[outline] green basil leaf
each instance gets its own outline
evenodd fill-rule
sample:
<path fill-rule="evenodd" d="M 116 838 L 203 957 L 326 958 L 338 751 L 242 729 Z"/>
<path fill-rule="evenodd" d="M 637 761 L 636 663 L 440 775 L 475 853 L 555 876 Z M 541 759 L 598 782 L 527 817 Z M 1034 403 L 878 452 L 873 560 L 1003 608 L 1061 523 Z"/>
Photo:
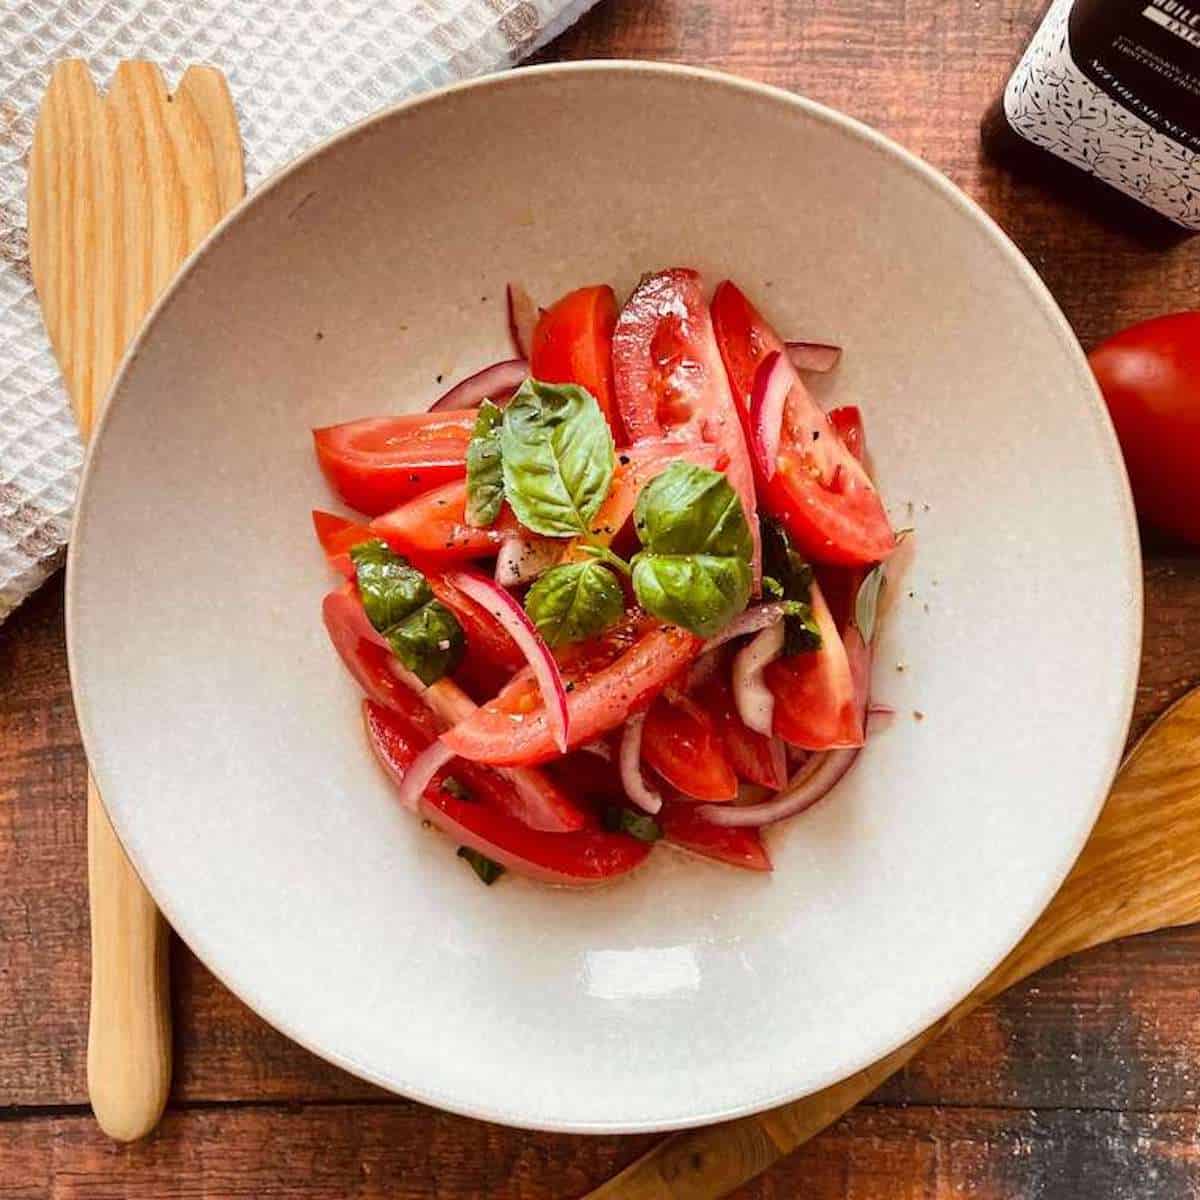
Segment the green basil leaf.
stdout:
<path fill-rule="evenodd" d="M 751 559 L 752 537 L 741 501 L 721 472 L 677 461 L 656 477 L 640 494 L 635 509 L 635 527 L 644 546 L 655 554 L 706 554 Z"/>
<path fill-rule="evenodd" d="M 810 604 L 805 602 L 790 600 L 786 602 L 785 632 L 783 656 L 788 657 L 819 649 L 822 643 L 821 633 Z"/>
<path fill-rule="evenodd" d="M 464 846 L 459 846 L 457 856 L 467 861 L 483 883 L 489 886 L 504 874 L 505 868 L 499 864 L 474 849 Z"/>
<path fill-rule="evenodd" d="M 649 815 L 618 806 L 607 806 L 602 815 L 602 824 L 607 831 L 625 833 L 641 841 L 652 843 L 658 840 L 662 835 L 660 825 Z"/>
<path fill-rule="evenodd" d="M 504 498 L 504 485 L 501 461 L 500 428 L 503 416 L 502 410 L 486 398 L 481 404 L 466 454 L 467 486 L 465 517 L 467 524 L 478 527 L 489 527 L 497 520 Z"/>
<path fill-rule="evenodd" d="M 380 540 L 376 539 L 353 546 L 350 552 L 363 605 L 371 624 L 387 641 L 402 664 L 428 685 L 454 670 L 461 662 L 465 649 L 465 636 L 455 615 L 436 600 L 424 575 Z"/>
<path fill-rule="evenodd" d="M 811 566 L 792 547 L 786 531 L 776 522 L 763 519 L 760 524 L 762 535 L 764 571 L 766 575 L 777 581 L 783 598 L 789 602 L 788 614 L 785 624 L 784 656 L 790 656 L 819 649 L 821 645 L 821 635 L 810 605 L 813 572 Z"/>
<path fill-rule="evenodd" d="M 635 527 L 644 547 L 633 559 L 633 586 L 641 606 L 661 619 L 679 625 L 705 638 L 714 635 L 747 606 L 751 589 L 751 535 L 741 502 L 722 473 L 684 463 L 673 463 L 640 493 L 635 509 Z"/>
<path fill-rule="evenodd" d="M 614 445 L 610 429 L 594 398 L 584 389 L 575 385 L 547 384 L 527 379 L 504 411 L 500 437 L 503 482 L 506 497 L 522 525 L 545 536 L 567 537 L 585 534 L 609 490 L 614 468 Z"/>
<path fill-rule="evenodd" d="M 762 590 L 765 597 L 776 600 L 783 599 L 785 594 L 783 585 L 781 581 L 773 576 L 765 573 L 762 579 Z"/>
<path fill-rule="evenodd" d="M 423 574 L 414 568 L 403 558 L 393 553 L 383 540 L 375 539 L 351 547 L 350 556 L 355 566 L 358 586 L 363 605 L 373 626 L 382 634 L 417 608 L 433 599 L 433 594 Z"/>
<path fill-rule="evenodd" d="M 582 640 L 599 632 L 617 620 L 623 614 L 625 603 L 622 588 L 610 570 L 597 559 L 556 566 L 545 572 L 530 588 L 525 600 L 526 611 L 549 646 L 553 647 Z"/>
<path fill-rule="evenodd" d="M 664 555 L 642 552 L 635 557 L 633 564 L 633 586 L 641 606 L 664 621 L 682 626 L 701 637 L 712 637 L 747 606 L 753 577 L 749 563 L 746 559 L 709 555 Z"/>
<path fill-rule="evenodd" d="M 383 632 L 393 651 L 403 664 L 428 686 L 444 676 L 453 672 L 461 662 L 465 652 L 465 637 L 456 616 L 436 599 L 418 608 L 402 621 Z"/>
<path fill-rule="evenodd" d="M 868 646 L 875 637 L 881 595 L 886 582 L 886 577 L 882 563 L 873 568 L 865 577 L 856 595 L 854 622 Z"/>

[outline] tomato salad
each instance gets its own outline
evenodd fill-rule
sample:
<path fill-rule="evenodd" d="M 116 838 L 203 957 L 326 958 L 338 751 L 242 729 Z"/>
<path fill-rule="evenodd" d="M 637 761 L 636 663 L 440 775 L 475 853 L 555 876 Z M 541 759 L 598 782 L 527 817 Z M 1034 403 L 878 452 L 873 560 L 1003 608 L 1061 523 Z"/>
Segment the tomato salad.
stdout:
<path fill-rule="evenodd" d="M 855 407 L 823 411 L 804 384 L 807 373 L 833 369 L 841 352 L 831 344 L 783 342 L 733 282 L 722 282 L 709 300 L 698 272 L 680 267 L 645 276 L 622 307 L 608 285 L 582 287 L 540 310 L 520 287 L 508 288 L 513 357 L 469 377 L 423 412 L 370 418 L 314 431 L 317 459 L 332 489 L 363 521 L 314 512 L 317 537 L 343 582 L 325 598 L 323 615 L 332 643 L 362 690 L 367 739 L 406 807 L 448 834 L 485 884 L 509 870 L 546 882 L 577 886 L 610 880 L 638 866 L 659 840 L 748 870 L 771 870 L 763 828 L 805 810 L 831 790 L 853 763 L 867 734 L 869 675 L 883 565 L 897 541 L 865 463 L 862 419 Z"/>

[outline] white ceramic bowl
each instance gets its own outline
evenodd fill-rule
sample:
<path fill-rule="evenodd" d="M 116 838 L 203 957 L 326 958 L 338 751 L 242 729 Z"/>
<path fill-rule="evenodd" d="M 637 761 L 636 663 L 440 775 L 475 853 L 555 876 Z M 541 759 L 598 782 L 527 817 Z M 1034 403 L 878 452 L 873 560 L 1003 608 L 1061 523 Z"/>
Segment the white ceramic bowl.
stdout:
<path fill-rule="evenodd" d="M 1050 898 L 1084 842 L 1118 761 L 1134 689 L 1140 629 L 1138 547 L 1126 482 L 1108 420 L 1075 339 L 1035 273 L 987 218 L 934 171 L 863 126 L 792 95 L 702 71 L 614 62 L 524 70 L 415 99 L 334 139 L 262 187 L 204 246 L 159 306 L 125 366 L 89 459 L 69 573 L 69 635 L 76 699 L 89 756 L 120 837 L 173 926 L 230 987 L 274 1025 L 344 1068 L 426 1102 L 501 1122 L 573 1131 L 641 1130 L 703 1123 L 776 1103 L 831 1083 L 898 1046 L 954 1004 L 1012 947 Z M 677 263 L 737 278 L 787 334 L 841 341 L 847 353 L 826 397 L 863 406 L 880 484 L 898 525 L 916 526 L 916 557 L 897 593 L 877 659 L 875 694 L 900 712 L 829 801 L 770 835 L 776 871 L 765 879 L 663 852 L 621 885 L 581 895 L 509 880 L 486 890 L 454 855 L 454 845 L 401 812 L 363 741 L 355 689 L 326 643 L 318 603 L 331 582 L 310 530 L 309 508 L 332 503 L 311 455 L 310 426 L 427 404 L 447 381 L 506 353 L 503 283 L 519 278 L 541 299 L 591 280 L 628 290 L 642 271 Z"/>

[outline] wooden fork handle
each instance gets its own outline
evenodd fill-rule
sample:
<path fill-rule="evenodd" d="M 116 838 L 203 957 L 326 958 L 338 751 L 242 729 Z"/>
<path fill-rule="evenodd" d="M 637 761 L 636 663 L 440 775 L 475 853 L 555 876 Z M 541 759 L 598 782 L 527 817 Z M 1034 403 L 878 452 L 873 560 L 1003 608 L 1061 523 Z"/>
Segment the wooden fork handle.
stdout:
<path fill-rule="evenodd" d="M 88 848 L 92 961 L 87 1065 L 89 1095 L 98 1124 L 112 1138 L 126 1142 L 146 1136 L 158 1122 L 168 1099 L 171 1075 L 171 1031 L 169 977 L 169 931 L 154 902 L 129 863 L 109 821 L 95 783 L 89 773 L 87 793 Z"/>
<path fill-rule="evenodd" d="M 28 209 L 31 265 L 46 324 L 69 391 L 81 435 L 88 439 L 123 353 L 157 297 L 198 242 L 244 193 L 237 118 L 222 74 L 211 67 L 190 67 L 171 96 L 156 65 L 142 62 L 121 62 L 103 99 L 83 61 L 63 61 L 54 68 L 39 115 L 29 164 Z M 99 1125 L 114 1138 L 131 1141 L 151 1131 L 163 1111 L 169 1089 L 171 1054 L 167 928 L 114 833 L 94 782 L 89 778 L 87 799 L 92 978 L 88 1049 L 88 1089 Z"/>

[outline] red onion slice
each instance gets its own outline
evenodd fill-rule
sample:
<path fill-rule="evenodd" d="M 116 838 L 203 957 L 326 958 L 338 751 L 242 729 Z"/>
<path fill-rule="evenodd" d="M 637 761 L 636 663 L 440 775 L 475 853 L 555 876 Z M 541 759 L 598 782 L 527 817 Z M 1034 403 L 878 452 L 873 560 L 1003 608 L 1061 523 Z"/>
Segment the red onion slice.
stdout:
<path fill-rule="evenodd" d="M 781 788 L 785 786 L 788 779 L 787 746 L 781 737 L 772 736 L 769 749 L 771 766 L 777 785 Z"/>
<path fill-rule="evenodd" d="M 819 373 L 826 373 L 834 369 L 838 364 L 842 355 L 842 348 L 836 345 L 809 341 L 790 341 L 786 343 L 787 353 L 795 369 Z"/>
<path fill-rule="evenodd" d="M 784 647 L 785 629 L 783 620 L 779 619 L 761 631 L 734 656 L 732 668 L 732 689 L 735 705 L 743 723 L 753 731 L 768 737 L 772 736 L 775 699 L 764 678 L 765 667 L 780 656 Z"/>
<path fill-rule="evenodd" d="M 705 805 L 697 813 L 717 825 L 757 827 L 771 824 L 804 811 L 828 794 L 852 767 L 862 746 L 827 751 L 811 755 L 794 776 L 786 789 L 764 803 L 743 806 Z M 855 698 L 860 720 L 864 720 L 867 709 L 871 666 L 871 650 L 856 625 L 850 624 L 843 638 L 855 689 Z"/>
<path fill-rule="evenodd" d="M 758 827 L 771 824 L 802 812 L 816 803 L 832 790 L 854 763 L 861 748 L 847 748 L 814 755 L 801 769 L 788 788 L 769 801 L 748 806 L 704 805 L 698 811 L 699 815 L 716 825 L 729 826 Z"/>
<path fill-rule="evenodd" d="M 625 724 L 619 751 L 619 768 L 622 785 L 628 798 L 648 813 L 654 814 L 660 811 L 662 804 L 662 796 L 646 784 L 641 765 L 641 752 L 643 729 L 647 713 L 643 710 L 629 717 Z"/>
<path fill-rule="evenodd" d="M 758 632 L 763 629 L 778 622 L 787 613 L 787 601 L 771 601 L 745 610 L 735 618 L 721 631 L 704 643 L 701 651 L 705 653 L 735 638 Z"/>
<path fill-rule="evenodd" d="M 496 560 L 495 582 L 504 587 L 513 587 L 533 580 L 557 563 L 562 553 L 562 544 L 552 539 L 539 537 L 532 534 L 518 534 L 506 539 L 502 544 Z"/>
<path fill-rule="evenodd" d="M 756 372 L 752 388 L 750 418 L 752 443 L 762 471 L 767 480 L 773 478 L 776 468 L 786 401 L 795 379 L 795 371 L 789 358 L 778 351 L 772 351 L 761 362 Z"/>
<path fill-rule="evenodd" d="M 531 358 L 534 331 L 538 320 L 539 312 L 538 307 L 526 289 L 519 283 L 509 282 L 506 289 L 507 312 L 510 335 L 516 354 L 522 358 L 527 359 Z"/>
<path fill-rule="evenodd" d="M 417 812 L 422 794 L 436 773 L 448 762 L 455 757 L 453 751 L 439 740 L 433 742 L 416 758 L 400 780 L 398 795 L 401 803 L 411 811 Z"/>
<path fill-rule="evenodd" d="M 485 398 L 499 404 L 506 401 L 528 376 L 529 372 L 528 362 L 522 357 L 495 363 L 462 380 L 431 405 L 429 411 L 449 411 L 478 407 Z"/>
<path fill-rule="evenodd" d="M 517 600 L 506 590 L 493 581 L 469 572 L 454 572 L 448 576 L 450 582 L 490 612 L 513 639 L 527 660 L 538 683 L 546 708 L 549 727 L 560 751 L 566 753 L 568 746 L 569 712 L 565 687 L 559 668 L 549 648 Z"/>
<path fill-rule="evenodd" d="M 684 680 L 683 693 L 691 692 L 700 687 L 710 679 L 720 664 L 721 656 L 719 646 L 714 646 L 701 654 L 692 664 Z"/>

